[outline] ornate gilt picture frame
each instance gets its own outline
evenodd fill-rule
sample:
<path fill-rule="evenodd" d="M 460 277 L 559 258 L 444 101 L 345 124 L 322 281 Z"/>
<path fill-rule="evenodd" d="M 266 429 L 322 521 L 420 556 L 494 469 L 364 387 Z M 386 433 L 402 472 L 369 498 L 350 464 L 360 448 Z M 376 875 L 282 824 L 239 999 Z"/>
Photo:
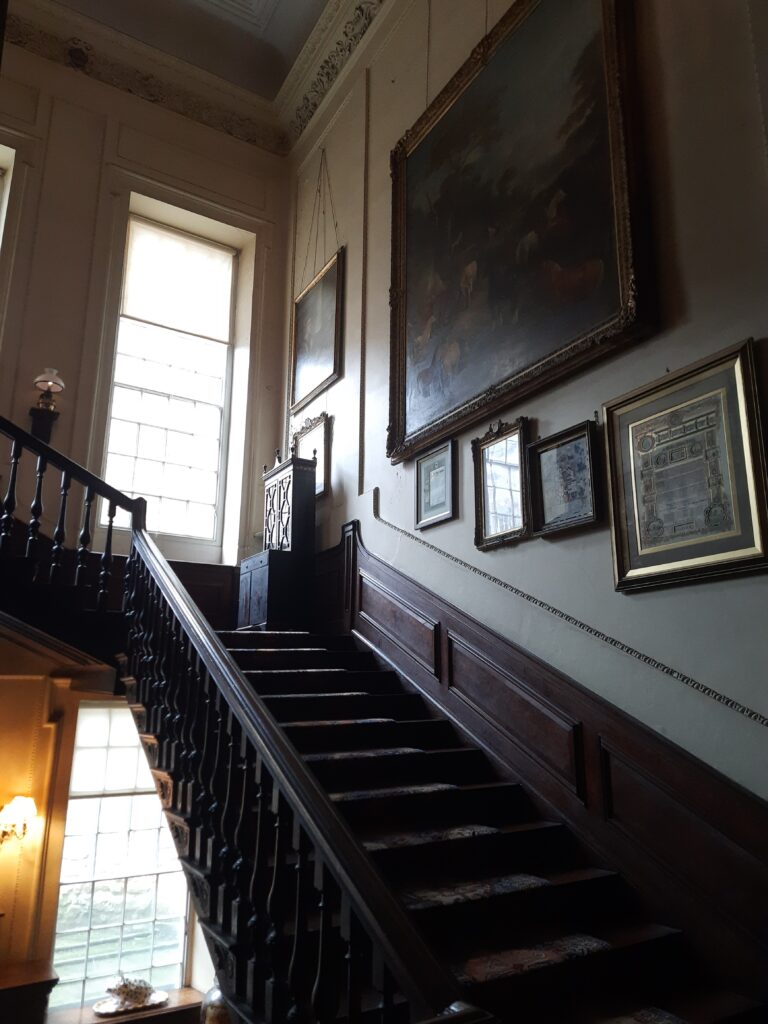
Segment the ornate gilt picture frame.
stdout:
<path fill-rule="evenodd" d="M 291 348 L 291 388 L 290 411 L 294 415 L 341 377 L 344 276 L 344 250 L 342 246 L 294 301 Z"/>
<path fill-rule="evenodd" d="M 391 156 L 393 191 L 390 412 L 387 453 L 397 463 L 527 394 L 544 387 L 646 333 L 654 320 L 648 273 L 647 217 L 638 198 L 635 164 L 636 132 L 630 122 L 632 83 L 628 64 L 630 3 L 620 0 L 577 0 L 564 4 L 517 0 L 396 147 Z"/>
<path fill-rule="evenodd" d="M 755 380 L 753 345 L 750 341 L 711 356 L 605 404 L 606 443 L 609 471 L 612 539 L 616 590 L 632 590 L 766 569 L 768 562 L 766 539 L 768 535 L 766 465 Z"/>
<path fill-rule="evenodd" d="M 326 412 L 322 412 L 317 417 L 305 419 L 304 423 L 294 433 L 292 439 L 292 445 L 299 458 L 310 460 L 316 456 L 316 469 L 315 492 L 316 498 L 322 498 L 330 492 L 331 423 L 331 419 Z"/>
<path fill-rule="evenodd" d="M 475 546 L 481 550 L 489 550 L 514 542 L 528 535 L 529 529 L 526 463 L 526 451 L 528 440 L 528 420 L 523 416 L 512 423 L 505 423 L 500 420 L 481 437 L 471 440 L 474 469 L 475 510 Z"/>

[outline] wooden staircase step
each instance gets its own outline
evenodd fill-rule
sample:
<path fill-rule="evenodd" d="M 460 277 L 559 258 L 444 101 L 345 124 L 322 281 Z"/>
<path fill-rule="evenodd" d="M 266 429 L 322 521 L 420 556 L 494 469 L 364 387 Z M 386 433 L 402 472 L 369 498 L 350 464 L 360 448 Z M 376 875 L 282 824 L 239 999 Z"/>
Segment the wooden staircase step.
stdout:
<path fill-rule="evenodd" d="M 573 998 L 586 999 L 585 994 L 636 991 L 637 984 L 652 976 L 660 988 L 669 987 L 669 978 L 682 979 L 691 969 L 680 931 L 657 924 L 639 923 L 609 928 L 534 934 L 522 945 L 478 951 L 453 965 L 458 979 L 467 986 L 472 1000 L 505 1018 L 510 1017 L 522 1021 L 573 1020 Z M 556 1014 L 567 1010 L 569 1015 L 558 1018 Z"/>
<path fill-rule="evenodd" d="M 353 638 L 349 635 L 314 634 L 306 632 L 244 630 L 225 630 L 216 632 L 226 647 L 230 649 L 302 649 L 307 648 L 340 651 L 353 651 L 357 649 Z"/>
<path fill-rule="evenodd" d="M 426 717 L 424 699 L 417 694 L 405 693 L 384 695 L 361 693 L 332 693 L 318 695 L 308 694 L 304 695 L 264 696 L 264 702 L 278 722 L 286 722 L 319 720 L 323 721 L 365 719 L 407 720 Z"/>
<path fill-rule="evenodd" d="M 460 787 L 450 786 L 414 787 L 416 791 L 389 793 L 385 790 L 365 792 L 340 802 L 338 806 L 352 827 L 373 822 L 386 822 L 393 826 L 445 826 L 461 824 L 467 821 L 478 821 L 483 824 L 497 825 L 524 818 L 531 813 L 530 801 L 518 785 L 505 782 L 495 782 Z"/>
<path fill-rule="evenodd" d="M 265 670 L 315 668 L 339 668 L 365 670 L 375 669 L 376 662 L 372 652 L 356 650 L 334 651 L 321 648 L 255 648 L 229 648 L 229 652 L 238 666 L 243 670 L 261 669 Z"/>
<path fill-rule="evenodd" d="M 349 750 L 358 750 L 364 747 L 372 749 L 399 745 L 416 746 L 422 749 L 446 748 L 452 745 L 461 746 L 461 741 L 450 723 L 443 719 L 421 719 L 410 721 L 399 721 L 379 720 L 368 722 L 357 721 L 328 723 L 316 722 L 282 723 L 287 736 L 301 753 L 334 752 Z"/>
<path fill-rule="evenodd" d="M 259 695 L 284 695 L 317 694 L 354 690 L 371 694 L 398 694 L 403 692 L 403 688 L 395 673 L 387 671 L 359 671 L 341 668 L 335 669 L 310 669 L 245 670 L 244 675 Z"/>
<path fill-rule="evenodd" d="M 482 930 L 486 941 L 509 934 L 510 921 L 515 921 L 515 928 L 533 920 L 539 925 L 561 919 L 582 922 L 608 918 L 632 911 L 629 888 L 616 873 L 601 868 L 580 868 L 557 873 L 511 873 L 425 886 L 412 886 L 400 890 L 400 896 L 406 907 L 417 915 L 420 927 L 443 948 L 459 948 L 464 936 Z"/>
<path fill-rule="evenodd" d="M 338 792 L 350 787 L 361 788 L 386 784 L 390 785 L 426 783 L 430 782 L 469 783 L 491 781 L 496 777 L 490 762 L 478 748 L 464 747 L 445 750 L 421 751 L 410 748 L 391 748 L 380 751 L 328 754 L 307 758 L 317 778 L 330 790 Z"/>
<path fill-rule="evenodd" d="M 747 997 L 722 989 L 713 989 L 706 985 L 692 987 L 692 991 L 661 993 L 652 1000 L 625 994 L 614 998 L 612 1008 L 587 1008 L 579 1015 L 573 1024 L 765 1024 L 768 1019 L 768 1011 Z"/>
<path fill-rule="evenodd" d="M 583 856 L 572 835 L 562 824 L 536 818 L 531 806 L 521 816 L 529 818 L 513 825 L 496 826 L 480 823 L 476 817 L 469 817 L 458 826 L 395 832 L 381 830 L 381 825 L 364 833 L 361 838 L 383 874 L 398 885 L 414 887 L 443 884 L 506 873 L 549 874 L 583 866 Z"/>

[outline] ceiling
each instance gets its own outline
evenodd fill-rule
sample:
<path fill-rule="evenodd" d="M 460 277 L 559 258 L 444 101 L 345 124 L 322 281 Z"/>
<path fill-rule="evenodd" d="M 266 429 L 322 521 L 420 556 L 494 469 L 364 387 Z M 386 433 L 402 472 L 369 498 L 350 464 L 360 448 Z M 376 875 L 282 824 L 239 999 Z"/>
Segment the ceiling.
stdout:
<path fill-rule="evenodd" d="M 55 0 L 61 5 L 93 19 L 117 31 L 213 74 L 269 100 L 274 98 L 326 4 L 326 0 L 128 0 Z"/>

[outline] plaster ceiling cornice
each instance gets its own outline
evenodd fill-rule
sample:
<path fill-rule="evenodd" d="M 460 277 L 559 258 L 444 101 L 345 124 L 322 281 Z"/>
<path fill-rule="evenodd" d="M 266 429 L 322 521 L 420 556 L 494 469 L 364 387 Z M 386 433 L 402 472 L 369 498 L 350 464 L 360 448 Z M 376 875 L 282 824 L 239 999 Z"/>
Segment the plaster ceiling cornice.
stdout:
<path fill-rule="evenodd" d="M 292 144 L 299 138 L 359 43 L 387 0 L 330 0 L 288 75 L 275 100 L 276 111 L 279 119 L 288 132 Z"/>
<path fill-rule="evenodd" d="M 52 0 L 11 0 L 6 27 L 6 42 L 170 110 L 192 120 L 278 155 L 285 155 L 300 136 L 387 0 L 329 0 L 273 103 L 197 67 L 103 25 Z"/>
<path fill-rule="evenodd" d="M 238 139 L 283 156 L 289 147 L 286 134 L 277 121 L 273 104 L 212 74 L 116 31 L 49 0 L 12 0 L 7 18 L 5 41 L 39 56 L 72 69 Z"/>

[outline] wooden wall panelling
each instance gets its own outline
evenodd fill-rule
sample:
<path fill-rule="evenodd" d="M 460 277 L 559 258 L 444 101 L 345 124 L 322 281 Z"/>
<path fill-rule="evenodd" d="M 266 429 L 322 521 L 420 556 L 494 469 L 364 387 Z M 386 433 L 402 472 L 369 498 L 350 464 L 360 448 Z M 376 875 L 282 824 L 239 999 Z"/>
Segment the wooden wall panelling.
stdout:
<path fill-rule="evenodd" d="M 354 631 L 483 746 L 509 777 L 521 779 L 544 813 L 563 818 L 599 859 L 620 870 L 662 920 L 685 927 L 702 953 L 736 980 L 766 998 L 768 987 L 764 966 L 768 952 L 765 923 L 768 919 L 768 805 L 574 681 L 491 630 L 365 550 L 356 524 L 346 525 L 340 545 L 320 555 L 317 566 L 319 629 L 349 621 Z M 337 588 L 322 599 L 322 583 L 334 579 Z M 437 653 L 432 666 L 429 655 L 433 639 Z M 355 579 L 350 606 L 349 579 Z"/>

